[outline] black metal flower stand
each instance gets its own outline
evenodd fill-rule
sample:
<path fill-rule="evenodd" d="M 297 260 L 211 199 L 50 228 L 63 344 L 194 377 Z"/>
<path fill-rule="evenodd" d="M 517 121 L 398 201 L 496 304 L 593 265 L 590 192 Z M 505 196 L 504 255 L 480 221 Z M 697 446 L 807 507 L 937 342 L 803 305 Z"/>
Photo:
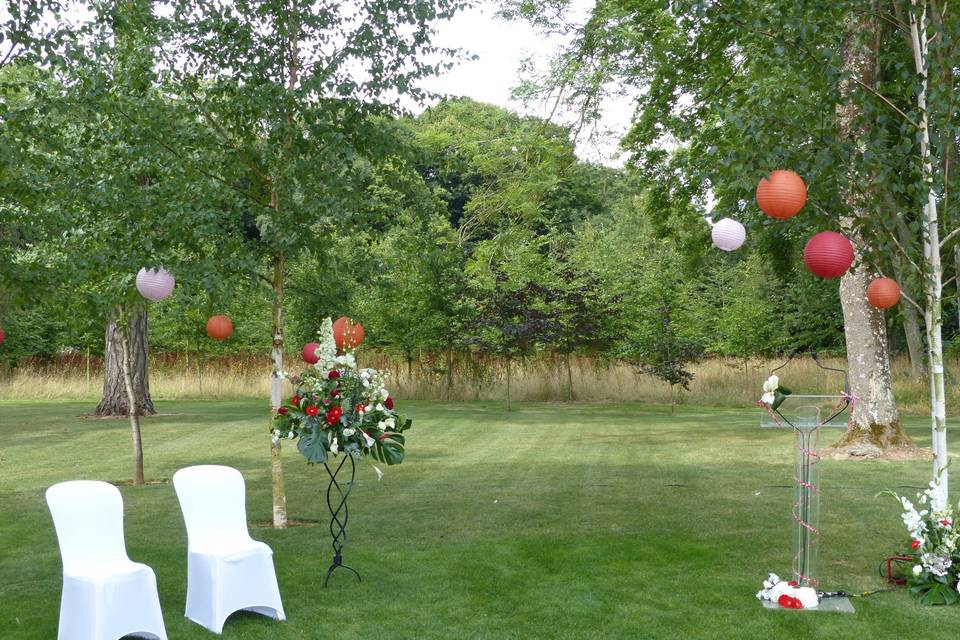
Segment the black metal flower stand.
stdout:
<path fill-rule="evenodd" d="M 326 574 L 323 584 L 324 589 L 333 573 L 338 568 L 346 569 L 357 577 L 358 581 L 362 581 L 358 572 L 350 566 L 342 563 L 342 550 L 347 542 L 346 528 L 349 516 L 347 502 L 348 497 L 353 487 L 355 475 L 355 462 L 353 456 L 345 453 L 333 471 L 328 463 L 323 463 L 330 478 L 326 493 L 326 499 L 331 518 L 329 528 L 332 539 L 332 545 L 334 553 L 333 561 Z M 345 472 L 340 474 L 349 460 L 349 479 L 344 481 Z"/>

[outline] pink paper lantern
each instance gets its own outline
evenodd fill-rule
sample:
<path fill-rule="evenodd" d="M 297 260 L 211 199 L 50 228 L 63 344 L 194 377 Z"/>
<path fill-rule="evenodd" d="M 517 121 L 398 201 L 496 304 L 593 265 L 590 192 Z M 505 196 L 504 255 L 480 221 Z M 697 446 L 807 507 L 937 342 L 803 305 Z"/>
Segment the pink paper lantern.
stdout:
<path fill-rule="evenodd" d="M 319 356 L 317 355 L 317 351 L 320 346 L 318 343 L 310 342 L 305 345 L 302 350 L 302 359 L 309 364 L 316 364 L 319 360 Z"/>
<path fill-rule="evenodd" d="M 2 328 L 0 328 L 0 345 L 2 345 L 5 339 L 5 334 Z"/>
<path fill-rule="evenodd" d="M 804 263 L 811 272 L 820 277 L 828 279 L 839 277 L 849 269 L 854 260 L 854 248 L 848 239 L 840 233 L 832 231 L 825 231 L 816 234 L 809 239 L 804 249 L 803 255 Z"/>
<path fill-rule="evenodd" d="M 711 233 L 712 240 L 715 246 L 724 251 L 734 251 L 743 245 L 746 233 L 743 225 L 737 221 L 730 218 L 723 218 L 714 224 Z"/>
<path fill-rule="evenodd" d="M 160 300 L 168 297 L 171 293 L 175 285 L 175 279 L 171 274 L 161 267 L 155 270 L 143 268 L 137 273 L 136 284 L 138 291 L 146 298 L 152 300 Z"/>

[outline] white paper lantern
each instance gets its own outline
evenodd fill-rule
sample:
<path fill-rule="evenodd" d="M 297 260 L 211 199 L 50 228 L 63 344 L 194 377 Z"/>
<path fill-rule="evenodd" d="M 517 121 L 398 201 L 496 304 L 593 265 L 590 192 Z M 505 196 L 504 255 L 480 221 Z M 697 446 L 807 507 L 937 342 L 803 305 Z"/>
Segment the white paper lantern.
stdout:
<path fill-rule="evenodd" d="M 737 249 L 742 246 L 745 240 L 745 229 L 743 225 L 737 221 L 729 218 L 724 218 L 714 224 L 712 230 L 711 235 L 714 245 L 718 248 L 724 251 L 732 251 Z"/>
<path fill-rule="evenodd" d="M 160 300 L 168 297 L 171 293 L 175 285 L 175 278 L 162 267 L 158 269 L 151 269 L 141 268 L 137 274 L 136 281 L 136 285 L 139 292 L 146 298 L 152 300 Z"/>

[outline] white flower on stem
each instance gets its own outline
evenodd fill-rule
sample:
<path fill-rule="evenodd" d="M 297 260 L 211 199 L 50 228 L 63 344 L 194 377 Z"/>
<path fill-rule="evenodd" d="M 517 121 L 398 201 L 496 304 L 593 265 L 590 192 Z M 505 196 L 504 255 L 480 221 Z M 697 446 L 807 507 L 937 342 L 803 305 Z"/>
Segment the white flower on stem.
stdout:
<path fill-rule="evenodd" d="M 348 427 L 343 430 L 343 434 L 345 437 L 349 437 L 353 435 L 355 433 L 355 429 L 351 428 Z"/>
<path fill-rule="evenodd" d="M 375 410 L 381 412 L 385 411 L 385 408 L 383 404 L 378 403 L 375 407 Z"/>
<path fill-rule="evenodd" d="M 377 475 L 377 477 L 378 481 L 382 479 L 384 473 L 380 468 L 375 465 L 374 464 L 374 469 Z"/>
<path fill-rule="evenodd" d="M 396 423 L 394 418 L 390 417 L 383 421 L 387 428 L 391 429 L 395 428 Z"/>
<path fill-rule="evenodd" d="M 760 401 L 764 404 L 768 405 L 772 405 L 775 400 L 775 394 L 772 392 L 767 392 L 762 395 Z"/>
<path fill-rule="evenodd" d="M 779 378 L 775 375 L 771 375 L 763 384 L 763 391 L 768 393 L 772 393 L 776 391 L 779 387 Z"/>
<path fill-rule="evenodd" d="M 374 444 L 375 440 L 366 433 L 367 432 L 362 432 L 364 439 L 366 448 L 371 448 Z"/>
<path fill-rule="evenodd" d="M 295 435 L 296 434 L 292 431 L 291 431 L 287 434 L 287 438 L 291 440 L 294 439 Z"/>
<path fill-rule="evenodd" d="M 280 438 L 275 435 L 272 438 L 272 440 L 273 444 L 277 444 L 280 442 Z"/>
<path fill-rule="evenodd" d="M 379 421 L 377 425 L 377 428 L 382 431 L 386 431 L 386 422 L 384 421 Z"/>
<path fill-rule="evenodd" d="M 919 576 L 923 571 L 923 567 L 920 565 L 914 565 L 912 569 L 912 571 L 915 576 Z"/>
<path fill-rule="evenodd" d="M 339 447 L 338 440 L 334 437 L 330 444 L 330 449 L 331 453 L 336 454 L 339 452 Z"/>

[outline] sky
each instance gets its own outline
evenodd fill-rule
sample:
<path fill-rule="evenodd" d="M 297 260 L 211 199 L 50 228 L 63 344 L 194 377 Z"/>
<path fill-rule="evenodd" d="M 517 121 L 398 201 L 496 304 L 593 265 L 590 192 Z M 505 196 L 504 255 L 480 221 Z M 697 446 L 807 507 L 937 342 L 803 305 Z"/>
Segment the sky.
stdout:
<path fill-rule="evenodd" d="M 489 1 L 462 12 L 449 21 L 438 25 L 435 44 L 445 47 L 459 47 L 477 56 L 477 60 L 464 62 L 442 76 L 422 82 L 425 87 L 435 92 L 453 96 L 464 96 L 503 107 L 522 114 L 547 117 L 552 105 L 544 103 L 525 105 L 511 98 L 511 90 L 520 80 L 520 62 L 530 55 L 539 67 L 545 67 L 552 54 L 564 42 L 559 38 L 546 38 L 529 25 L 518 21 L 505 21 L 495 17 L 495 4 Z M 577 145 L 577 154 L 579 158 L 614 166 L 622 165 L 622 159 L 616 145 L 631 121 L 632 107 L 627 99 L 610 97 L 604 105 L 604 115 L 598 130 L 611 130 L 612 135 L 600 136 L 600 139 L 588 140 L 585 131 Z M 573 3 L 575 16 L 585 16 L 593 5 L 592 1 L 582 0 Z M 559 124 L 565 124 L 573 118 L 558 113 L 553 119 Z"/>

